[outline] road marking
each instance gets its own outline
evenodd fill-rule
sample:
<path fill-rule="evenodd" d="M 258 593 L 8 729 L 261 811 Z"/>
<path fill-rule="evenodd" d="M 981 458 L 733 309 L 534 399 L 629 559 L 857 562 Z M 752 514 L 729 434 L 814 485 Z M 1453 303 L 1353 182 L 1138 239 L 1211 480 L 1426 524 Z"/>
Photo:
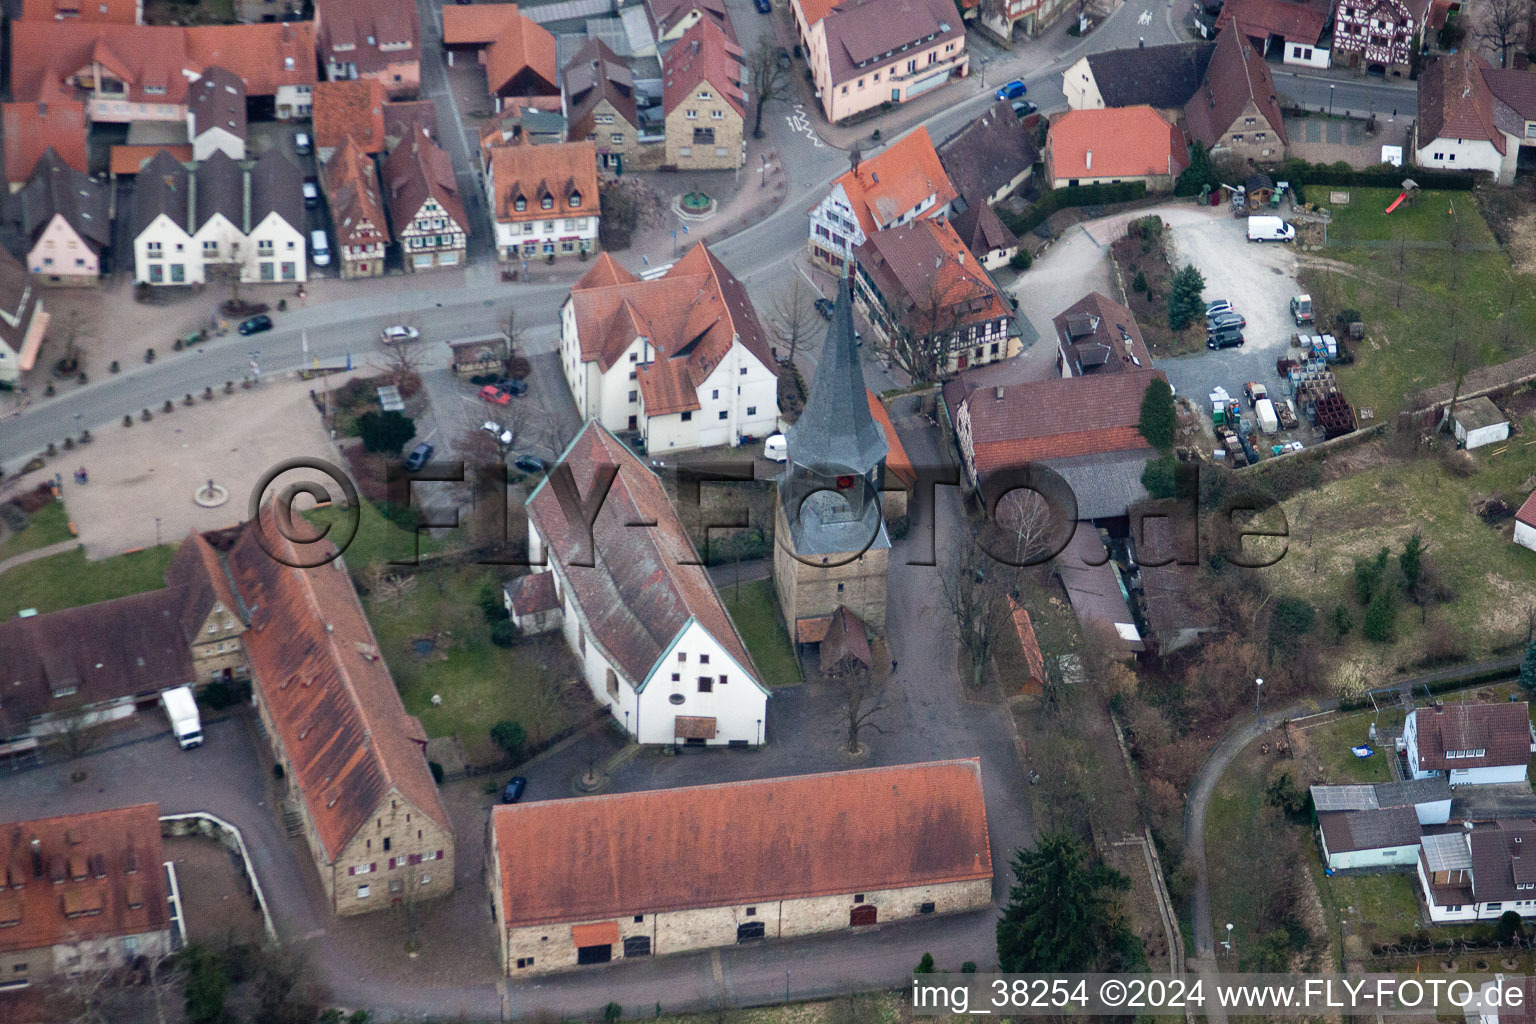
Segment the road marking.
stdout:
<path fill-rule="evenodd" d="M 821 294 L 820 287 L 817 283 L 806 271 L 803 265 L 796 263 L 796 269 L 800 274 L 812 287 L 819 295 Z M 800 255 L 797 251 L 796 256 Z"/>
<path fill-rule="evenodd" d="M 792 131 L 803 133 L 807 136 L 815 148 L 824 148 L 823 142 L 812 126 L 802 104 L 797 103 L 794 107 L 794 113 L 785 117 Z"/>
<path fill-rule="evenodd" d="M 1150 25 L 1152 20 L 1152 15 L 1150 9 L 1147 9 L 1142 12 L 1138 19 L 1138 24 L 1143 26 Z"/>

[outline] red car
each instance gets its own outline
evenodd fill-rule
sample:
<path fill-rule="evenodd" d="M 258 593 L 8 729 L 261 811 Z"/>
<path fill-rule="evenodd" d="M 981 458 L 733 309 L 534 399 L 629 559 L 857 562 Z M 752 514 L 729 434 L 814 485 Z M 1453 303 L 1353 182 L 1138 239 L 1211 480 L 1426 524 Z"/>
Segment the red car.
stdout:
<path fill-rule="evenodd" d="M 482 387 L 479 393 L 479 398 L 496 405 L 505 405 L 509 404 L 511 400 L 511 396 L 492 385 L 487 385 Z"/>

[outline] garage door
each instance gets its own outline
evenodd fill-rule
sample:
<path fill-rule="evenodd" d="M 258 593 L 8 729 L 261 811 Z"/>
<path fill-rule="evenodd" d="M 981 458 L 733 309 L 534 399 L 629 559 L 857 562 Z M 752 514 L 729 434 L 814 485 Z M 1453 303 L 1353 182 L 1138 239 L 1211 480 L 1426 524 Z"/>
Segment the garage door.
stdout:
<path fill-rule="evenodd" d="M 430 252 L 425 254 L 417 254 L 413 256 L 413 264 L 417 269 L 425 268 L 429 268 L 433 266 L 433 256 Z"/>
<path fill-rule="evenodd" d="M 862 904 L 853 907 L 850 914 L 850 926 L 854 927 L 872 925 L 877 924 L 877 908 L 870 904 Z"/>

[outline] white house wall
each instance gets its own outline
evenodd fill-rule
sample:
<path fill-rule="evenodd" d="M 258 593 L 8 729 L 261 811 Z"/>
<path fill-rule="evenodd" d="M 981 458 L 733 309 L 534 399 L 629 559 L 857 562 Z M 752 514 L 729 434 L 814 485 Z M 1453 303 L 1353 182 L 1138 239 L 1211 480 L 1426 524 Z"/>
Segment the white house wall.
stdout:
<path fill-rule="evenodd" d="M 302 232 L 274 212 L 268 214 L 260 224 L 254 226 L 242 251 L 243 259 L 242 280 L 249 282 L 274 281 L 279 282 L 305 282 L 307 275 L 307 242 Z M 289 262 L 296 263 L 294 278 L 282 277 L 282 265 Z M 274 277 L 265 279 L 261 275 L 262 263 L 272 263 Z M 262 241 L 272 241 L 272 256 L 262 256 L 260 245 Z"/>
<path fill-rule="evenodd" d="M 1509 426 L 1507 422 L 1503 422 L 1467 431 L 1463 431 L 1458 428 L 1458 435 L 1465 443 L 1465 447 L 1470 449 L 1505 440 L 1509 437 Z"/>
<path fill-rule="evenodd" d="M 1527 764 L 1523 763 L 1518 765 L 1481 767 L 1469 769 L 1452 769 L 1449 773 L 1449 782 L 1452 786 L 1469 785 L 1483 785 L 1525 782 L 1527 778 Z"/>
<path fill-rule="evenodd" d="M 1425 825 L 1446 824 L 1450 818 L 1451 802 L 1450 797 L 1443 800 L 1431 801 L 1416 804 L 1415 808 L 1419 823 Z"/>
<path fill-rule="evenodd" d="M 1419 856 L 1419 843 L 1408 845 L 1368 850 L 1353 851 L 1329 854 L 1328 865 L 1334 870 L 1365 869 L 1404 866 Z"/>
<path fill-rule="evenodd" d="M 743 435 L 762 437 L 774 433 L 777 427 L 777 377 L 740 343 L 733 343 L 725 358 L 718 364 L 697 390 L 700 409 L 694 410 L 686 423 L 678 413 L 643 418 L 648 453 L 732 444 Z"/>
<path fill-rule="evenodd" d="M 1426 141 L 1421 140 L 1414 161 L 1421 167 L 1440 169 L 1470 171 L 1486 171 L 1494 174 L 1496 182 L 1505 183 L 1512 179 L 1513 161 L 1507 178 L 1504 170 L 1505 158 L 1492 143 L 1486 140 L 1437 138 Z"/>
<path fill-rule="evenodd" d="M 1514 542 L 1531 550 L 1536 550 L 1536 527 L 1517 521 L 1514 532 Z"/>
<path fill-rule="evenodd" d="M 99 275 L 99 262 L 95 251 L 81 239 L 74 229 L 61 214 L 55 214 L 38 238 L 37 242 L 28 253 L 28 267 L 31 272 L 38 275 L 80 279 L 96 279 Z"/>
<path fill-rule="evenodd" d="M 1327 48 L 1300 42 L 1286 40 L 1284 47 L 1282 62 L 1287 65 L 1314 68 L 1328 68 L 1331 62 L 1331 51 Z"/>
<path fill-rule="evenodd" d="M 758 744 L 765 721 L 767 695 L 736 660 L 697 621 L 691 621 L 657 665 L 639 696 L 640 718 L 637 737 L 641 743 L 668 744 L 676 739 L 675 719 L 678 715 L 716 718 L 716 736 L 710 745 L 725 745 L 732 741 Z M 700 676 L 711 678 L 712 691 L 699 692 Z M 682 696 L 682 703 L 674 703 L 673 696 Z M 728 679 L 724 685 L 718 681 L 722 675 Z"/>
<path fill-rule="evenodd" d="M 201 226 L 193 237 L 193 250 L 198 258 L 209 263 L 233 262 L 237 256 L 244 261 L 246 240 L 241 227 L 231 222 L 222 214 L 215 214 Z M 218 248 L 216 252 L 205 252 L 205 244 L 210 241 L 216 242 Z"/>
<path fill-rule="evenodd" d="M 166 215 L 161 214 L 134 239 L 135 282 L 151 282 L 151 264 L 160 264 L 164 269 L 164 275 L 158 284 L 192 284 L 205 282 L 201 253 L 196 251 L 191 237 Z M 151 261 L 148 247 L 151 242 L 158 242 L 163 246 L 159 255 Z M 180 264 L 184 269 L 184 278 L 180 281 L 173 280 L 171 268 Z M 179 251 L 175 248 L 178 244 L 183 248 Z"/>
<path fill-rule="evenodd" d="M 215 125 L 196 135 L 192 140 L 194 160 L 200 163 L 206 160 L 216 151 L 221 151 L 235 160 L 242 161 L 246 159 L 246 151 L 245 140 L 221 127 Z M 189 127 L 195 119 L 190 113 L 188 119 Z"/>
<path fill-rule="evenodd" d="M 1069 109 L 1104 109 L 1104 101 L 1097 85 L 1087 57 L 1082 57 L 1063 73 L 1063 90 Z"/>

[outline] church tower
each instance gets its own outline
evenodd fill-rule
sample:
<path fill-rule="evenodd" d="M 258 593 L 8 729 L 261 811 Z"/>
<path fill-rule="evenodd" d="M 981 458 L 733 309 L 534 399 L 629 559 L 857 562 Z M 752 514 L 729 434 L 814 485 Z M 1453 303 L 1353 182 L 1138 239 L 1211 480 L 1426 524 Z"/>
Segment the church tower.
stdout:
<path fill-rule="evenodd" d="M 881 489 L 888 444 L 870 409 L 853 324 L 849 280 L 839 281 L 837 300 L 805 408 L 786 434 L 788 462 L 778 479 L 774 565 L 775 585 L 783 615 L 796 643 L 819 643 L 834 612 L 841 606 L 858 616 L 872 635 L 884 635 L 888 567 L 891 544 L 881 514 Z"/>

